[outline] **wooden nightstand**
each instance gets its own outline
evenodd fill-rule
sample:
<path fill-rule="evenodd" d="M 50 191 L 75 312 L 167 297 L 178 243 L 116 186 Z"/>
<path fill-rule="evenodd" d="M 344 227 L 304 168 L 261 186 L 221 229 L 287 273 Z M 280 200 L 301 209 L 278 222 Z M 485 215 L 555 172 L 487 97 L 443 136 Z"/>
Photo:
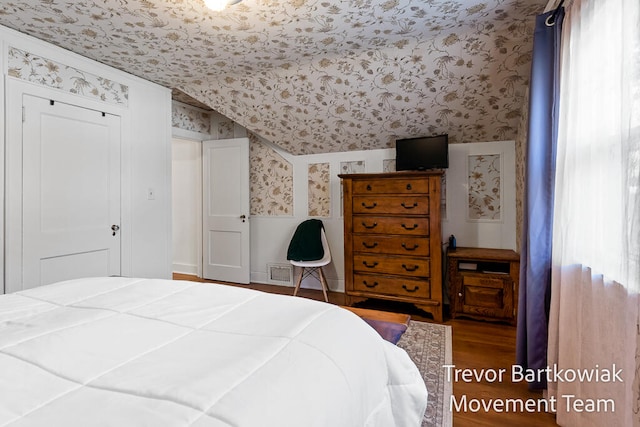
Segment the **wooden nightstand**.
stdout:
<path fill-rule="evenodd" d="M 450 299 L 450 314 L 453 319 L 459 316 L 465 316 L 476 319 L 503 321 L 515 325 L 517 317 L 519 278 L 519 254 L 511 250 L 479 248 L 469 248 L 461 247 L 449 251 L 447 257 L 447 265 L 449 277 Z"/>

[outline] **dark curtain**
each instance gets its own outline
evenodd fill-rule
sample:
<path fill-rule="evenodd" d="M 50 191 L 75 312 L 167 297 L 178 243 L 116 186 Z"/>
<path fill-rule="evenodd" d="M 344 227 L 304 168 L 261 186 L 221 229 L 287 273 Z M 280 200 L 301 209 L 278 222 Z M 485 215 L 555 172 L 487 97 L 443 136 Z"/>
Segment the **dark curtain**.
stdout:
<path fill-rule="evenodd" d="M 536 17 L 530 86 L 528 136 L 527 145 L 523 232 L 521 243 L 521 258 L 516 357 L 518 365 L 528 369 L 544 369 L 547 365 L 548 324 L 551 283 L 551 254 L 558 109 L 561 24 L 564 16 L 564 9 L 560 8 Z M 546 380 L 528 384 L 531 389 L 546 388 Z"/>

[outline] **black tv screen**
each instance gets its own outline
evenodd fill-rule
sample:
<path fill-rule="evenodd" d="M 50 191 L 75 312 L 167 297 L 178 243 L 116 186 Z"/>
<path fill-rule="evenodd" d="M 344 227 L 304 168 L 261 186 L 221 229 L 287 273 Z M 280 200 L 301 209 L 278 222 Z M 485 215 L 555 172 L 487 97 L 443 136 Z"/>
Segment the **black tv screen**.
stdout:
<path fill-rule="evenodd" d="M 448 168 L 448 134 L 434 136 L 400 139 L 396 140 L 396 171 L 411 170 L 418 170 L 441 169 Z"/>

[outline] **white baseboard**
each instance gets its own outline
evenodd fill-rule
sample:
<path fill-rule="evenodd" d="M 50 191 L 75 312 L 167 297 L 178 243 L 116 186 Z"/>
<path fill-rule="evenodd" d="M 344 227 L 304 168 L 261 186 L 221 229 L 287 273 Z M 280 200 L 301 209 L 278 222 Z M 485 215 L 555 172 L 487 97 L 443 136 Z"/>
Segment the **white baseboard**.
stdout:
<path fill-rule="evenodd" d="M 198 270 L 197 265 L 182 264 L 178 263 L 174 263 L 172 266 L 173 270 L 174 273 L 185 274 L 191 275 L 198 276 Z"/>

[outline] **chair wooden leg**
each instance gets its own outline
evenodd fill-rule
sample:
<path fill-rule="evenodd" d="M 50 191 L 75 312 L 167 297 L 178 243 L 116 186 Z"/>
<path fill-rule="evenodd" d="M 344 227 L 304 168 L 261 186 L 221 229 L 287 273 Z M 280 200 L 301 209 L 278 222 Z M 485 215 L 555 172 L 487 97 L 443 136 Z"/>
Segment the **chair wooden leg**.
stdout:
<path fill-rule="evenodd" d="M 322 267 L 319 267 L 318 270 L 321 284 L 323 293 L 324 295 L 325 302 L 329 302 L 327 293 L 328 289 L 325 276 L 324 275 Z"/>
<path fill-rule="evenodd" d="M 299 276 L 295 286 L 293 296 L 297 296 L 298 291 L 299 291 L 302 280 L 304 273 L 304 267 L 301 267 L 300 275 Z"/>

